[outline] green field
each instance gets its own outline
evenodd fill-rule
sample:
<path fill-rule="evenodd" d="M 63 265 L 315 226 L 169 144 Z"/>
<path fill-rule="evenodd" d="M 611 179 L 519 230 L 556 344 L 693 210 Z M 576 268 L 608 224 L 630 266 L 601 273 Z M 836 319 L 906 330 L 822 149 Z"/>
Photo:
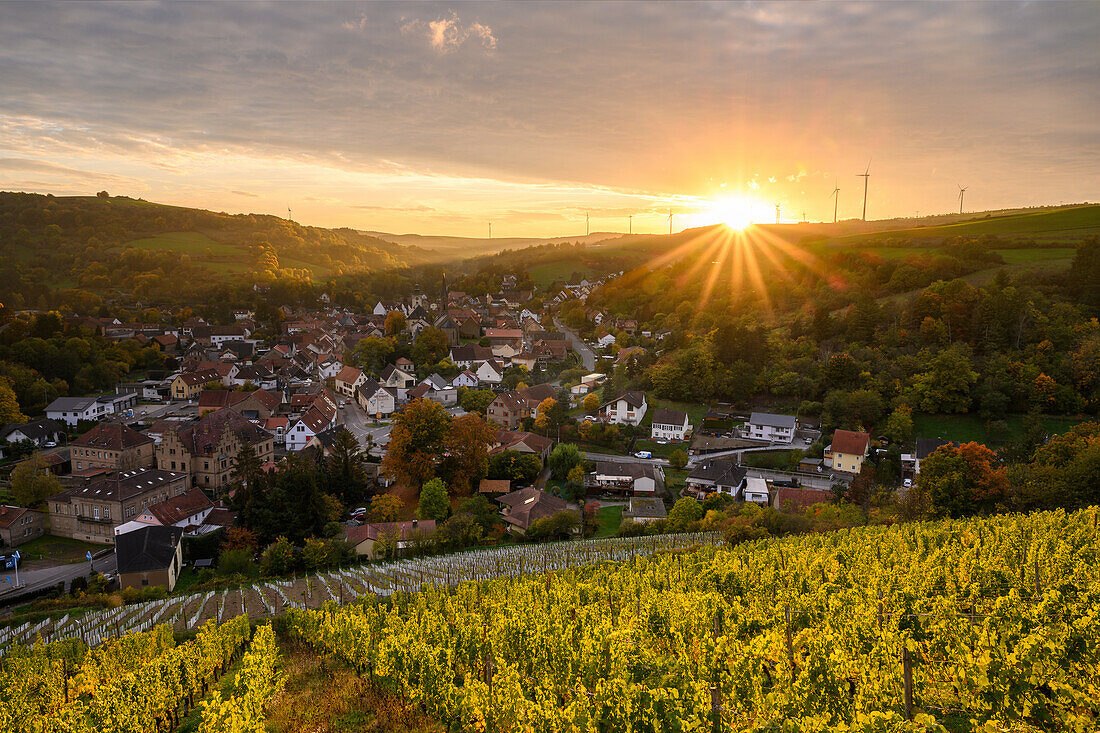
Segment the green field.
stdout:
<path fill-rule="evenodd" d="M 595 536 L 598 537 L 609 537 L 616 536 L 622 521 L 622 513 L 625 506 L 619 505 L 601 507 L 599 511 L 599 528 Z"/>
<path fill-rule="evenodd" d="M 648 408 L 641 427 L 649 428 L 652 422 L 652 414 L 655 409 L 665 409 L 681 411 L 687 414 L 693 430 L 699 430 L 702 424 L 704 416 L 709 409 L 707 405 L 698 403 L 680 402 L 647 396 Z"/>
<path fill-rule="evenodd" d="M 1007 441 L 1018 439 L 1023 433 L 1023 416 L 1010 416 L 1006 419 L 1007 431 L 1003 436 L 989 433 L 985 423 L 977 415 L 927 415 L 919 414 L 914 416 L 915 432 L 918 437 L 947 439 L 957 442 L 977 442 L 997 445 Z M 1042 417 L 1043 425 L 1050 434 L 1059 434 L 1080 423 L 1083 419 L 1062 416 Z"/>
<path fill-rule="evenodd" d="M 570 281 L 575 273 L 579 273 L 586 278 L 591 276 L 595 273 L 591 268 L 575 259 L 570 259 L 557 262 L 547 263 L 529 268 L 528 272 L 538 286 L 545 287 L 556 281 Z"/>
<path fill-rule="evenodd" d="M 198 232 L 171 232 L 129 242 L 122 246 L 148 250 L 172 250 L 201 258 L 205 257 L 208 249 L 212 256 L 233 257 L 247 255 L 246 251 L 235 245 L 220 243 Z"/>
<path fill-rule="evenodd" d="M 1051 261 L 1063 261 L 1067 264 L 1074 258 L 1076 248 L 1021 248 L 992 250 L 997 254 L 1001 255 L 1007 264 L 1016 264 Z"/>

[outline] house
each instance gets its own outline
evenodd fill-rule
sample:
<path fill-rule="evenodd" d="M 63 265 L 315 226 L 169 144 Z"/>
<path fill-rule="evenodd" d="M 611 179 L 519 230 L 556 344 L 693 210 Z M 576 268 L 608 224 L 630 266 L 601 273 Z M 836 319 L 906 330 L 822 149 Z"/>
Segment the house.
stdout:
<path fill-rule="evenodd" d="M 166 430 L 156 450 L 157 465 L 159 469 L 186 472 L 191 478 L 189 485 L 198 486 L 208 491 L 222 493 L 228 491 L 237 455 L 245 445 L 251 446 L 260 464 L 270 462 L 274 456 L 274 436 L 232 409 L 222 409 L 209 414 L 187 426 L 176 425 Z"/>
<path fill-rule="evenodd" d="M 451 384 L 456 388 L 463 387 L 470 389 L 477 389 L 481 383 L 476 374 L 468 369 L 467 369 L 452 380 Z"/>
<path fill-rule="evenodd" d="M 663 499 L 652 497 L 632 496 L 622 514 L 622 520 L 639 523 L 648 523 L 667 518 L 667 512 Z"/>
<path fill-rule="evenodd" d="M 45 512 L 27 508 L 2 505 L 0 509 L 0 547 L 14 547 L 43 535 L 46 530 L 46 516 Z"/>
<path fill-rule="evenodd" d="M 789 444 L 793 442 L 796 428 L 796 418 L 792 416 L 757 412 L 752 412 L 748 425 L 748 437 L 752 439 Z"/>
<path fill-rule="evenodd" d="M 80 421 L 88 421 L 97 420 L 109 414 L 107 406 L 97 401 L 96 397 L 61 397 L 54 400 L 46 409 L 46 415 L 48 419 L 61 422 L 74 428 Z"/>
<path fill-rule="evenodd" d="M 465 344 L 458 346 L 452 346 L 450 350 L 450 360 L 457 366 L 461 368 L 468 369 L 472 368 L 475 364 L 482 361 L 491 360 L 493 356 L 491 347 L 484 347 L 474 344 Z"/>
<path fill-rule="evenodd" d="M 365 524 L 360 526 L 344 526 L 344 537 L 355 549 L 357 555 L 378 559 L 382 554 L 378 543 L 391 544 L 399 555 L 417 542 L 435 535 L 436 520 L 411 520 L 409 521 Z"/>
<path fill-rule="evenodd" d="M 596 412 L 603 421 L 613 424 L 627 424 L 636 426 L 641 423 L 647 410 L 648 406 L 644 392 L 638 391 L 628 391 L 599 407 Z"/>
<path fill-rule="evenodd" d="M 611 461 L 597 461 L 595 471 L 586 476 L 585 484 L 589 494 L 597 494 L 603 492 L 631 492 L 636 495 L 653 496 L 664 490 L 664 473 L 662 467 L 658 464 Z"/>
<path fill-rule="evenodd" d="M 496 360 L 489 360 L 475 363 L 473 371 L 480 384 L 491 386 L 499 385 L 503 379 L 503 373 L 504 369 L 502 363 Z"/>
<path fill-rule="evenodd" d="M 657 440 L 671 440 L 678 441 L 683 440 L 692 428 L 686 412 L 660 408 L 656 408 L 653 413 L 651 427 L 651 438 Z"/>
<path fill-rule="evenodd" d="M 352 366 L 344 366 L 339 373 L 336 374 L 334 378 L 336 392 L 352 399 L 355 395 L 355 391 L 359 386 L 367 381 L 367 376 L 360 370 Z"/>
<path fill-rule="evenodd" d="M 749 477 L 745 479 L 745 484 L 740 497 L 742 501 L 760 504 L 766 506 L 770 504 L 770 495 L 766 479 L 760 478 Z"/>
<path fill-rule="evenodd" d="M 804 510 L 815 504 L 828 503 L 833 500 L 833 493 L 827 490 L 817 489 L 782 487 L 776 487 L 773 493 L 772 504 L 775 508 L 786 511 Z"/>
<path fill-rule="evenodd" d="M 379 381 L 382 386 L 394 388 L 400 390 L 405 390 L 410 389 L 416 385 L 416 380 L 415 376 L 411 370 L 407 371 L 393 364 L 389 364 L 383 371 Z"/>
<path fill-rule="evenodd" d="M 379 418 L 392 414 L 396 409 L 398 401 L 398 394 L 396 388 L 382 386 L 373 380 L 369 380 L 357 388 L 356 395 L 357 404 L 366 412 Z"/>
<path fill-rule="evenodd" d="M 527 453 L 538 456 L 544 464 L 548 457 L 553 444 L 553 440 L 531 432 L 502 430 L 497 433 L 495 440 L 496 445 L 490 449 L 490 455 L 507 450 L 511 450 L 521 453 Z"/>
<path fill-rule="evenodd" d="M 559 512 L 570 510 L 565 500 L 532 487 L 512 492 L 499 497 L 497 501 L 501 504 L 501 514 L 509 532 L 523 536 L 536 520 L 552 516 Z"/>
<path fill-rule="evenodd" d="M 244 392 L 233 390 L 204 390 L 199 393 L 198 402 L 199 412 L 203 414 L 225 408 L 231 408 L 240 413 L 258 419 L 266 419 L 274 414 L 281 403 L 281 398 L 276 394 L 260 388 L 252 392 Z"/>
<path fill-rule="evenodd" d="M 303 448 L 317 435 L 335 426 L 335 419 L 330 417 L 317 405 L 311 405 L 300 417 L 291 420 L 286 432 L 285 443 L 287 451 L 292 452 Z"/>
<path fill-rule="evenodd" d="M 914 476 L 919 474 L 921 469 L 921 463 L 936 450 L 941 447 L 947 445 L 952 446 L 956 444 L 952 441 L 936 438 L 918 438 L 916 439 L 915 452 L 906 461 L 907 455 L 902 455 L 902 464 L 911 463 Z"/>
<path fill-rule="evenodd" d="M 518 351 L 522 348 L 523 342 L 523 333 L 522 329 L 516 328 L 487 328 L 485 332 L 485 336 L 489 341 L 491 347 L 508 346 Z"/>
<path fill-rule="evenodd" d="M 843 430 L 835 430 L 832 442 L 824 451 L 824 457 L 825 465 L 835 470 L 855 474 L 860 473 L 864 459 L 868 455 L 870 443 L 870 437 L 868 433 Z"/>
<path fill-rule="evenodd" d="M 184 529 L 185 533 L 189 535 L 196 534 L 201 527 L 215 505 L 200 488 L 193 488 L 183 493 L 152 505 L 137 520 L 167 526 L 176 526 Z"/>
<path fill-rule="evenodd" d="M 699 497 L 712 492 L 724 493 L 737 496 L 743 487 L 746 476 L 746 469 L 736 464 L 734 460 L 726 458 L 705 458 L 692 469 L 686 478 L 686 493 Z"/>
<path fill-rule="evenodd" d="M 139 516 L 151 505 L 183 493 L 190 487 L 190 474 L 157 469 L 141 469 L 129 471 L 107 473 L 92 478 L 81 485 L 67 490 L 48 499 L 47 504 L 51 535 L 103 544 L 114 543 L 114 528 Z"/>
<path fill-rule="evenodd" d="M 609 333 L 600 337 L 596 342 L 597 347 L 603 349 L 608 348 L 616 343 L 616 337 Z"/>
<path fill-rule="evenodd" d="M 498 395 L 489 405 L 486 410 L 487 420 L 510 430 L 519 427 L 525 417 L 536 418 L 538 406 L 548 397 L 553 397 L 557 394 L 554 389 L 548 385 L 542 384 L 518 390 L 509 390 Z"/>
<path fill-rule="evenodd" d="M 154 438 L 136 431 L 121 423 L 101 423 L 70 443 L 70 457 L 74 469 L 78 471 L 97 468 L 127 470 L 152 467 L 154 463 Z"/>
<path fill-rule="evenodd" d="M 115 550 L 120 586 L 138 588 L 149 586 L 163 586 L 170 592 L 174 589 L 182 564 L 182 550 L 181 541 L 184 531 L 178 527 L 152 525 L 118 536 Z"/>
<path fill-rule="evenodd" d="M 170 394 L 173 399 L 182 400 L 189 400 L 195 398 L 202 390 L 206 384 L 214 382 L 220 384 L 222 380 L 222 373 L 216 368 L 212 367 L 196 371 L 182 373 L 176 376 L 170 384 Z"/>
<path fill-rule="evenodd" d="M 66 434 L 65 426 L 58 421 L 45 418 L 41 418 L 26 423 L 18 424 L 9 424 L 0 429 L 0 442 L 17 443 L 24 441 L 29 441 L 39 448 L 51 447 L 62 441 Z"/>

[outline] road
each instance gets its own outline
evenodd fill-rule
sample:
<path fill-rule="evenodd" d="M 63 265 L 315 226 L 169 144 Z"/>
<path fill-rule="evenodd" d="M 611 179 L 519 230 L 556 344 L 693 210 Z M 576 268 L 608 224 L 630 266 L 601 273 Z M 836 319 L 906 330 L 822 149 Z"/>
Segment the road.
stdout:
<path fill-rule="evenodd" d="M 583 366 L 590 372 L 594 372 L 596 367 L 596 356 L 594 351 L 581 339 L 573 332 L 564 326 L 559 319 L 555 318 L 554 323 L 567 337 L 570 342 L 572 349 L 580 356 Z"/>
<path fill-rule="evenodd" d="M 384 447 L 388 444 L 391 427 L 389 423 L 379 426 L 372 426 L 367 424 L 369 420 L 367 414 L 360 409 L 356 403 L 350 402 L 342 410 L 344 425 L 356 438 L 365 450 L 367 446 L 367 436 L 371 436 L 376 447 L 373 453 L 380 456 Z"/>
<path fill-rule="evenodd" d="M 663 467 L 669 467 L 670 463 L 667 459 L 659 458 L 643 459 L 632 456 L 586 452 L 581 453 L 587 460 L 602 461 L 613 461 L 621 463 L 634 463 L 652 465 L 659 465 Z"/>
<path fill-rule="evenodd" d="M 38 569 L 19 570 L 19 581 L 24 584 L 22 589 L 14 596 L 6 592 L 0 592 L 0 604 L 11 598 L 65 582 L 67 587 L 74 578 L 83 576 L 87 577 L 92 569 L 101 573 L 114 572 L 116 568 L 116 557 L 112 552 L 91 562 L 80 562 Z M 0 577 L 0 588 L 5 589 L 15 582 L 14 571 L 5 571 Z"/>

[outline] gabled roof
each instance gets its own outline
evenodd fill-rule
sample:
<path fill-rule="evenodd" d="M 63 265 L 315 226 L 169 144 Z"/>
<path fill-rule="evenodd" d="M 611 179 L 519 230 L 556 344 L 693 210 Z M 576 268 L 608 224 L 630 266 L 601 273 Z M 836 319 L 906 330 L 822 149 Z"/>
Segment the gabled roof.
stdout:
<path fill-rule="evenodd" d="M 315 435 L 325 430 L 329 425 L 330 421 L 316 406 L 311 406 L 301 417 L 298 422 L 305 424 Z"/>
<path fill-rule="evenodd" d="M 18 431 L 31 440 L 41 440 L 57 434 L 65 434 L 65 427 L 53 419 L 41 418 L 26 423 L 18 424 L 9 424 L 0 429 L 0 441 L 7 440 L 11 433 Z"/>
<path fill-rule="evenodd" d="M 870 435 L 866 433 L 841 430 L 835 430 L 831 446 L 834 453 L 842 453 L 852 455 L 865 455 L 869 447 Z"/>
<path fill-rule="evenodd" d="M 200 488 L 192 488 L 184 493 L 149 506 L 147 510 L 164 525 L 172 525 L 204 510 L 213 508 L 214 504 Z"/>
<path fill-rule="evenodd" d="M 652 423 L 664 425 L 673 425 L 682 426 L 687 422 L 688 416 L 686 412 L 661 408 L 656 408 L 652 414 Z"/>
<path fill-rule="evenodd" d="M 923 460 L 940 447 L 947 445 L 954 445 L 953 441 L 946 440 L 938 438 L 918 438 L 916 440 L 916 449 L 915 451 L 917 460 Z"/>
<path fill-rule="evenodd" d="M 358 380 L 362 375 L 362 371 L 353 366 L 344 366 L 339 373 L 335 374 L 335 380 L 349 384 L 351 384 Z"/>
<path fill-rule="evenodd" d="M 831 491 L 818 489 L 798 488 L 776 487 L 773 504 L 777 508 L 783 508 L 785 504 L 800 509 L 804 509 L 817 503 L 828 503 L 834 498 Z"/>
<path fill-rule="evenodd" d="M 12 526 L 16 520 L 23 516 L 28 512 L 31 512 L 35 510 L 22 507 L 9 506 L 5 505 L 0 507 L 0 528 Z"/>
<path fill-rule="evenodd" d="M 150 525 L 115 537 L 115 549 L 118 573 L 145 572 L 167 569 L 175 557 L 179 543 L 183 535 L 184 529 L 179 527 Z"/>
<path fill-rule="evenodd" d="M 749 423 L 755 425 L 761 425 L 781 428 L 794 429 L 796 425 L 796 418 L 792 416 L 758 412 L 752 412 L 750 418 Z"/>
<path fill-rule="evenodd" d="M 710 483 L 718 485 L 733 486 L 739 485 L 746 475 L 746 469 L 735 464 L 732 460 L 719 458 L 704 458 L 700 463 L 696 464 L 687 477 L 687 479 Z"/>
<path fill-rule="evenodd" d="M 426 536 L 434 533 L 436 529 L 436 520 L 412 520 L 408 521 L 381 523 L 372 523 L 359 526 L 345 526 L 345 538 L 355 546 L 367 539 L 376 541 L 387 534 L 396 534 L 398 541 L 407 541 L 417 534 Z"/>
<path fill-rule="evenodd" d="M 254 445 L 272 436 L 232 409 L 225 408 L 211 413 L 205 416 L 191 426 L 177 431 L 180 440 L 191 455 L 211 454 L 217 446 L 225 429 L 233 431 L 242 443 Z"/>
<path fill-rule="evenodd" d="M 519 527 L 526 530 L 537 519 L 548 517 L 569 508 L 566 501 L 536 488 L 532 487 L 505 494 L 497 499 L 502 505 L 509 506 L 510 510 L 503 518 L 505 522 Z"/>
<path fill-rule="evenodd" d="M 153 443 L 154 439 L 128 427 L 121 423 L 100 423 L 90 430 L 72 442 L 72 446 L 111 450 L 123 450 L 147 444 Z"/>

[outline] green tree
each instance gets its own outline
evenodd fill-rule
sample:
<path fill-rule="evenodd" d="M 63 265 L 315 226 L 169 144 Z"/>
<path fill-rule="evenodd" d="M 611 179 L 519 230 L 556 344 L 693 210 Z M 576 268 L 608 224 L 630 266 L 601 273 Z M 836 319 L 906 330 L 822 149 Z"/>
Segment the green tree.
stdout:
<path fill-rule="evenodd" d="M 28 417 L 21 412 L 19 402 L 16 395 L 8 379 L 4 378 L 0 378 L 0 424 L 15 423 L 24 423 L 28 421 Z"/>
<path fill-rule="evenodd" d="M 537 479 L 542 470 L 541 461 L 533 454 L 523 453 L 513 450 L 503 450 L 490 457 L 488 477 L 494 479 L 508 479 L 520 485 L 531 485 Z"/>
<path fill-rule="evenodd" d="M 458 508 L 458 514 L 471 516 L 480 526 L 486 534 L 501 522 L 498 510 L 484 495 L 480 494 L 463 499 Z"/>
<path fill-rule="evenodd" d="M 270 575 L 283 575 L 297 568 L 298 564 L 298 550 L 291 541 L 285 537 L 280 536 L 270 545 L 265 550 L 262 557 L 262 567 L 265 574 Z"/>
<path fill-rule="evenodd" d="M 495 399 L 496 395 L 492 390 L 486 389 L 480 390 L 470 389 L 466 389 L 460 392 L 459 401 L 462 408 L 469 413 L 477 413 L 481 415 L 485 415 L 488 405 Z"/>
<path fill-rule="evenodd" d="M 697 521 L 703 517 L 703 509 L 696 499 L 689 497 L 682 497 L 677 501 L 668 515 L 668 520 L 669 526 L 673 531 L 680 532 L 686 531 L 692 523 Z"/>
<path fill-rule="evenodd" d="M 916 375 L 911 390 L 912 404 L 925 413 L 959 413 L 968 411 L 971 404 L 971 387 L 977 382 L 979 375 L 973 368 L 968 347 L 962 344 L 954 344 L 936 355 L 932 360 L 928 369 Z"/>
<path fill-rule="evenodd" d="M 395 347 L 393 339 L 376 336 L 369 336 L 358 342 L 352 350 L 351 355 L 352 362 L 360 368 L 376 374 L 381 372 L 394 355 Z"/>
<path fill-rule="evenodd" d="M 420 490 L 417 512 L 418 519 L 433 519 L 437 521 L 442 521 L 448 516 L 450 509 L 448 496 L 446 487 L 441 479 L 435 478 L 425 483 Z"/>
<path fill-rule="evenodd" d="M 687 463 L 688 457 L 685 451 L 681 448 L 677 448 L 671 452 L 668 459 L 671 466 L 680 471 Z"/>
<path fill-rule="evenodd" d="M 447 355 L 449 348 L 449 341 L 445 333 L 440 329 L 433 326 L 423 329 L 417 336 L 412 349 L 412 358 L 416 364 L 423 366 L 436 364 Z"/>
<path fill-rule="evenodd" d="M 995 454 L 987 447 L 971 441 L 958 446 L 946 445 L 939 447 L 922 462 L 918 483 L 920 491 L 926 494 L 935 515 L 955 517 L 966 516 L 993 509 L 1007 498 L 1008 478 L 1006 468 L 998 466 Z"/>
<path fill-rule="evenodd" d="M 446 446 L 446 441 L 452 418 L 440 403 L 429 400 L 418 399 L 412 401 L 403 412 L 395 417 L 382 467 L 396 479 L 418 487 L 435 475 Z"/>
<path fill-rule="evenodd" d="M 351 432 L 342 426 L 336 433 L 327 462 L 328 491 L 343 501 L 345 507 L 357 503 L 367 496 L 367 480 L 363 465 L 364 457 L 357 440 Z"/>
<path fill-rule="evenodd" d="M 584 459 L 576 445 L 571 443 L 559 443 L 551 452 L 548 459 L 548 463 L 552 478 L 559 481 L 565 480 L 572 469 L 576 466 L 582 464 Z"/>
<path fill-rule="evenodd" d="M 914 437 L 914 424 L 911 411 L 905 404 L 898 406 L 887 418 L 882 428 L 882 433 L 892 442 L 896 444 L 910 444 Z"/>

